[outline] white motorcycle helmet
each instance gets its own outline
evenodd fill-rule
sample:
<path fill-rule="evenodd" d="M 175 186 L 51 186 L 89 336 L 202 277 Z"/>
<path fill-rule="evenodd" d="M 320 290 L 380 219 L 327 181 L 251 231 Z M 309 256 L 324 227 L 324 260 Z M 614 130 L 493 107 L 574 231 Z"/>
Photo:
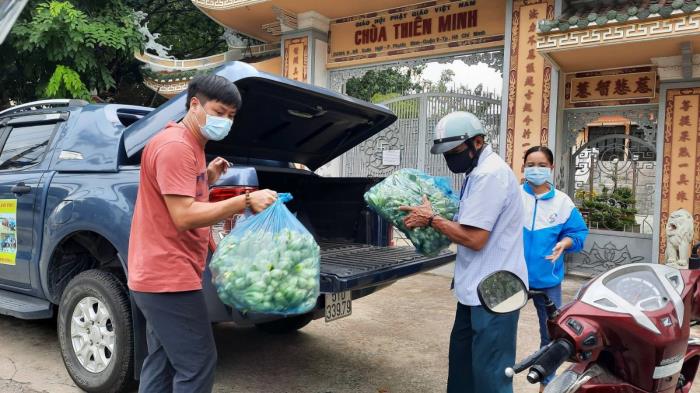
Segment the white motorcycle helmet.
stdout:
<path fill-rule="evenodd" d="M 431 154 L 443 154 L 462 144 L 467 140 L 479 135 L 487 135 L 481 122 L 476 116 L 471 113 L 463 111 L 457 111 L 444 116 L 437 124 L 434 131 L 435 136 L 431 150 Z"/>

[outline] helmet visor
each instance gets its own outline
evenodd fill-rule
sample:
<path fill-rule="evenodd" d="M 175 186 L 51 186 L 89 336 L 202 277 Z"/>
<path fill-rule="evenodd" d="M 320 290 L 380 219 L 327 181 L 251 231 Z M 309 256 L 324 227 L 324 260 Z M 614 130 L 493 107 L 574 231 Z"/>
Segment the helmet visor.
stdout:
<path fill-rule="evenodd" d="M 463 143 L 468 139 L 466 134 L 461 136 L 451 137 L 448 138 L 438 139 L 433 141 L 433 145 L 431 149 L 431 154 L 443 154 L 455 148 Z"/>

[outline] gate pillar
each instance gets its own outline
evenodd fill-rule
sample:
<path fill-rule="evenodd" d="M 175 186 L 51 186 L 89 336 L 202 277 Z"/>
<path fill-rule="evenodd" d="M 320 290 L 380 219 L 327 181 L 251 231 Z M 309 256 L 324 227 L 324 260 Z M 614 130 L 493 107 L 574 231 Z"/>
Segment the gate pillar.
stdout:
<path fill-rule="evenodd" d="M 506 49 L 507 65 L 504 69 L 504 78 L 508 84 L 508 92 L 503 111 L 505 115 L 502 124 L 502 134 L 505 133 L 505 158 L 517 176 L 521 176 L 523 154 L 529 147 L 537 145 L 550 145 L 550 128 L 556 123 L 549 113 L 553 107 L 552 114 L 556 113 L 558 74 L 551 64 L 536 52 L 536 44 L 537 24 L 539 20 L 552 19 L 555 13 L 555 0 L 509 0 L 511 15 L 506 23 L 511 36 L 507 38 Z"/>
<path fill-rule="evenodd" d="M 670 238 L 667 229 L 679 230 L 683 220 L 674 216 L 674 212 L 684 209 L 690 213 L 694 222 L 691 229 L 692 237 L 690 244 L 694 244 L 700 237 L 700 159 L 700 139 L 698 135 L 700 131 L 700 87 L 686 86 L 680 86 L 676 88 L 662 88 L 662 98 L 665 99 L 663 130 L 663 149 L 662 156 L 663 168 L 659 199 L 660 205 L 659 239 L 658 256 L 660 262 L 666 262 L 666 250 L 669 245 Z M 670 221 L 671 225 L 667 226 Z"/>

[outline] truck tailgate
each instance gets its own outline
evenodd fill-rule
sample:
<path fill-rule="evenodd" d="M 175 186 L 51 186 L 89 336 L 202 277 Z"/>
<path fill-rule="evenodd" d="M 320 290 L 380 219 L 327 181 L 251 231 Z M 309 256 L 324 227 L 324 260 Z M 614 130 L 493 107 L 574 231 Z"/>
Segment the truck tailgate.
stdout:
<path fill-rule="evenodd" d="M 394 281 L 415 274 L 435 268 L 455 260 L 455 254 L 447 249 L 436 256 L 427 257 L 417 253 L 413 247 L 381 247 L 364 244 L 343 243 L 321 242 L 321 291 L 326 293 L 360 289 Z"/>

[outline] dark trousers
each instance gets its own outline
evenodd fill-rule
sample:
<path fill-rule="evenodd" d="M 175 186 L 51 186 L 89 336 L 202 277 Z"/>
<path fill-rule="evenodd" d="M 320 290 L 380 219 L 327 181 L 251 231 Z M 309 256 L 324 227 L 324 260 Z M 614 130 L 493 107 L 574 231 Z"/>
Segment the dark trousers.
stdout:
<path fill-rule="evenodd" d="M 216 348 L 203 294 L 200 290 L 196 291 L 169 293 L 145 293 L 131 291 L 134 300 L 146 319 L 148 354 L 141 369 L 139 393 L 209 393 L 213 390 L 214 375 L 217 358 Z"/>
<path fill-rule="evenodd" d="M 548 333 L 547 324 L 548 316 L 546 310 L 544 297 L 540 296 L 534 296 L 533 301 L 537 311 L 540 329 L 540 347 L 543 347 L 550 343 L 551 340 Z M 554 287 L 538 289 L 532 288 L 530 290 L 545 292 L 549 298 L 553 301 L 557 308 L 561 307 L 562 299 L 561 301 L 562 295 L 561 284 Z M 549 384 L 555 376 L 555 373 L 544 378 L 543 383 L 545 385 Z"/>
<path fill-rule="evenodd" d="M 451 335 L 449 353 L 449 369 L 447 393 L 512 393 L 512 379 L 505 376 L 505 369 L 513 365 L 515 361 L 517 330 L 519 311 L 501 315 L 488 313 L 482 306 L 466 306 L 458 303 L 454 325 Z"/>

